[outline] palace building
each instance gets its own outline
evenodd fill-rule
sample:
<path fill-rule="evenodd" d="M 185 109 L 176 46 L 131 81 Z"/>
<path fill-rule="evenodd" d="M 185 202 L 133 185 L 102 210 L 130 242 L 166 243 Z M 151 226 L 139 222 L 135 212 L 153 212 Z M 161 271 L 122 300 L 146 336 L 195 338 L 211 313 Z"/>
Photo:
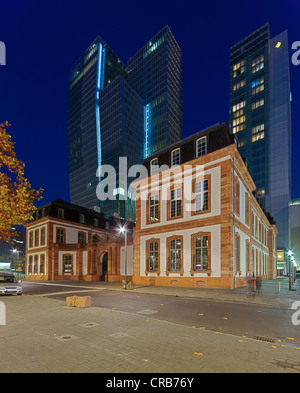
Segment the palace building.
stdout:
<path fill-rule="evenodd" d="M 150 176 L 135 182 L 136 194 L 136 223 L 133 236 L 133 283 L 137 285 L 152 285 L 221 288 L 235 288 L 245 285 L 249 276 L 259 276 L 263 279 L 276 279 L 276 240 L 278 232 L 272 217 L 263 210 L 255 195 L 256 187 L 248 171 L 247 166 L 237 149 L 235 136 L 231 134 L 225 124 L 219 124 L 172 145 L 143 161 Z"/>
<path fill-rule="evenodd" d="M 120 282 L 124 273 L 124 261 L 125 257 L 124 236 L 120 230 L 126 223 L 112 217 L 106 219 L 103 214 L 58 199 L 38 209 L 35 213 L 35 220 L 26 225 L 27 238 L 26 257 L 26 270 L 25 275 L 26 279 L 47 280 L 68 280 L 101 281 Z M 127 256 L 129 261 L 132 260 L 132 239 L 130 235 L 133 226 L 131 222 L 126 222 L 128 236 Z M 132 274 L 129 268 L 128 274 Z"/>

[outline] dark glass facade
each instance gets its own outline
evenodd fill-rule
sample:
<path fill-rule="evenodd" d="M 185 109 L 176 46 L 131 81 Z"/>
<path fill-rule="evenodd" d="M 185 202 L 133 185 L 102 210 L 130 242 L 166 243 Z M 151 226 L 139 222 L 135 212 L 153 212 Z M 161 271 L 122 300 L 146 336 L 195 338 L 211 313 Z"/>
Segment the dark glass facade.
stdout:
<path fill-rule="evenodd" d="M 278 249 L 289 249 L 290 243 L 289 203 L 291 195 L 291 99 L 289 73 L 288 37 L 286 31 L 273 38 L 270 38 L 270 28 L 268 23 L 231 47 L 230 54 L 230 96 L 229 125 L 231 132 L 235 134 L 238 140 L 238 147 L 241 154 L 248 162 L 248 168 L 257 188 L 257 195 L 263 207 L 274 217 L 279 233 L 277 241 Z"/>
<path fill-rule="evenodd" d="M 128 82 L 144 101 L 144 159 L 158 151 L 182 139 L 183 108 L 182 107 L 182 67 L 181 50 L 172 33 L 167 25 L 133 56 L 127 61 L 127 68 Z"/>
<path fill-rule="evenodd" d="M 237 136 L 239 150 L 242 156 L 247 158 L 248 164 L 248 169 L 255 183 L 258 190 L 258 195 L 264 195 L 269 194 L 269 123 L 269 41 L 269 29 L 267 24 L 238 43 L 231 48 L 230 99 L 230 108 L 229 125 L 232 132 Z"/>
<path fill-rule="evenodd" d="M 129 60 L 126 67 L 111 49 L 101 38 L 97 37 L 73 67 L 70 74 L 69 97 L 67 122 L 69 165 L 70 193 L 71 202 L 77 205 L 101 211 L 108 215 L 116 213 L 123 218 L 135 218 L 135 209 L 134 196 L 128 192 L 128 184 L 120 184 L 120 179 L 128 178 L 123 163 L 119 168 L 119 157 L 127 157 L 127 170 L 133 165 L 142 164 L 144 156 L 159 150 L 181 139 L 182 133 L 182 90 L 181 51 L 167 25 Z M 101 192 L 107 195 L 107 188 L 101 188 L 98 181 L 112 179 L 112 194 L 109 199 L 101 198 Z M 103 171 L 104 165 L 109 165 L 115 169 L 115 180 Z M 135 179 L 127 179 L 129 183 Z"/>

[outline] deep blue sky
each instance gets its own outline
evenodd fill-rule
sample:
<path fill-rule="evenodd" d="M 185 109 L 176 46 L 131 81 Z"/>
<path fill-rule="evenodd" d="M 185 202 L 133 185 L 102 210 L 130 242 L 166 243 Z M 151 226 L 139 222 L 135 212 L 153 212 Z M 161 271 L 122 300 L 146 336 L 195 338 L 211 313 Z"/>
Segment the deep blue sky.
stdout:
<path fill-rule="evenodd" d="M 17 155 L 26 164 L 25 173 L 34 188 L 45 188 L 44 197 L 38 206 L 59 198 L 69 201 L 68 167 L 66 129 L 69 69 L 96 36 L 100 35 L 124 62 L 158 32 L 164 25 L 168 24 L 181 48 L 183 57 L 184 121 L 183 138 L 218 122 L 228 122 L 229 82 L 229 47 L 266 22 L 270 23 L 271 37 L 289 29 L 290 48 L 294 41 L 300 41 L 300 0 L 267 1 L 263 0 L 240 1 L 185 1 L 167 0 L 136 1 L 116 0 L 112 1 L 92 0 L 77 1 L 63 0 L 0 0 L 0 40 L 6 44 L 7 56 L 7 66 L 0 66 L 0 122 L 9 121 L 12 125 L 9 130 L 16 144 Z M 293 96 L 293 198 L 300 197 L 299 163 L 300 99 L 300 66 L 296 67 L 291 62 L 291 80 Z"/>

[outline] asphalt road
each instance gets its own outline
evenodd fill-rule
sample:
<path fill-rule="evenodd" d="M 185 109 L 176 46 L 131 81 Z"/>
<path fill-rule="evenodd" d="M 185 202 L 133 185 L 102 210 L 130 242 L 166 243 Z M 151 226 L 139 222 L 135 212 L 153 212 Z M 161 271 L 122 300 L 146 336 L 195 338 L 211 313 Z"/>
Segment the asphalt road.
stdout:
<path fill-rule="evenodd" d="M 67 296 L 75 295 L 92 297 L 92 306 L 142 315 L 160 320 L 164 320 L 182 325 L 219 332 L 252 338 L 256 337 L 262 340 L 281 340 L 283 344 L 291 345 L 299 347 L 300 343 L 300 327 L 291 324 L 291 318 L 294 311 L 289 309 L 234 303 L 229 302 L 156 295 L 139 294 L 130 292 L 110 291 L 101 289 L 90 290 L 74 285 L 65 285 L 22 282 L 24 295 L 38 295 L 65 301 Z"/>

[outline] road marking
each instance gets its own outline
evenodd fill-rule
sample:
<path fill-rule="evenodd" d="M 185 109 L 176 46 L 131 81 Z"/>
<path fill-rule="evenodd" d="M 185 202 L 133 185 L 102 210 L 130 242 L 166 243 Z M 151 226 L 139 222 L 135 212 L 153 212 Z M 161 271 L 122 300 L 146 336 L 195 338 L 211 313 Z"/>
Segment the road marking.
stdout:
<path fill-rule="evenodd" d="M 74 293 L 80 293 L 94 291 L 104 291 L 101 289 L 96 289 L 92 290 L 89 291 L 87 290 L 67 291 L 59 292 L 55 292 L 43 294 L 38 294 L 34 296 L 36 296 L 43 297 L 59 295 Z"/>

